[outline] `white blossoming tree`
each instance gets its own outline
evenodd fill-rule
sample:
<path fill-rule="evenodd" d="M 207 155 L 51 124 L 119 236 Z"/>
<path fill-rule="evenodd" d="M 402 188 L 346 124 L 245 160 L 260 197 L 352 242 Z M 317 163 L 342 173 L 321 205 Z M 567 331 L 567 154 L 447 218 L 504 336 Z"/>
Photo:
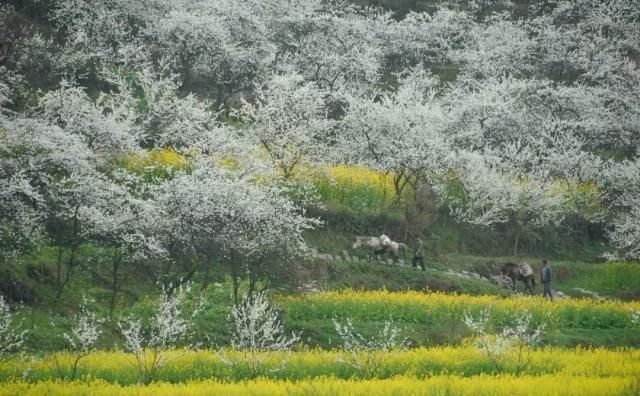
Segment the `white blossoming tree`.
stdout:
<path fill-rule="evenodd" d="M 133 365 L 137 371 L 139 382 L 145 384 L 150 383 L 154 378 L 158 369 L 164 365 L 171 359 L 169 349 L 186 340 L 190 335 L 194 317 L 198 315 L 204 306 L 201 299 L 189 313 L 185 312 L 185 306 L 191 290 L 190 284 L 176 289 L 173 294 L 169 295 L 163 290 L 154 313 L 151 318 L 136 318 L 130 317 L 121 321 L 118 325 L 124 338 L 124 348 L 133 355 L 134 359 Z"/>
<path fill-rule="evenodd" d="M 354 326 L 350 317 L 343 323 L 334 318 L 333 321 L 335 329 L 342 342 L 344 352 L 340 359 L 341 362 L 350 366 L 357 370 L 360 374 L 366 378 L 374 378 L 378 372 L 384 360 L 390 353 L 403 350 L 407 348 L 408 342 L 406 338 L 402 337 L 402 331 L 395 324 L 392 319 L 386 320 L 382 329 L 375 335 L 367 337 L 362 335 Z"/>
<path fill-rule="evenodd" d="M 516 374 L 521 375 L 531 361 L 531 350 L 540 343 L 542 333 L 545 327 L 544 323 L 534 327 L 531 321 L 531 313 L 525 310 L 514 316 L 514 325 L 504 327 L 501 332 L 493 334 L 490 327 L 491 315 L 490 310 L 482 309 L 477 317 L 466 311 L 463 320 L 476 337 L 477 348 L 485 354 L 498 371 L 506 368 L 508 364 L 515 364 Z"/>
<path fill-rule="evenodd" d="M 231 346 L 237 351 L 221 351 L 222 360 L 236 368 L 241 368 L 248 371 L 252 377 L 282 368 L 286 363 L 286 358 L 281 352 L 290 350 L 292 346 L 300 340 L 300 335 L 294 332 L 290 336 L 286 334 L 279 310 L 270 302 L 264 292 L 260 292 L 251 296 L 245 295 L 243 303 L 239 306 L 233 306 L 229 318 L 231 325 Z"/>
<path fill-rule="evenodd" d="M 26 332 L 18 329 L 14 320 L 13 314 L 11 313 L 9 304 L 5 301 L 4 296 L 0 295 L 0 360 L 4 359 L 8 353 L 14 352 L 22 346 Z"/>
<path fill-rule="evenodd" d="M 255 104 L 246 103 L 236 114 L 247 126 L 238 130 L 238 134 L 248 141 L 258 152 L 262 151 L 285 180 L 290 179 L 296 170 L 306 163 L 320 158 L 327 150 L 331 124 L 326 116 L 325 93 L 314 84 L 305 82 L 300 75 L 294 74 L 274 75 L 264 89 L 257 87 L 255 94 L 257 99 Z"/>
<path fill-rule="evenodd" d="M 307 217 L 291 200 L 284 196 L 283 188 L 278 185 L 259 185 L 251 179 L 235 173 L 208 167 L 206 163 L 202 163 L 192 173 L 182 173 L 155 189 L 155 201 L 161 217 L 156 221 L 158 239 L 167 251 L 170 267 L 163 269 L 163 283 L 171 290 L 168 284 L 186 280 L 196 272 L 198 262 L 203 264 L 204 274 L 216 261 L 229 264 L 232 272 L 234 299 L 238 306 L 240 296 L 239 289 L 240 279 L 246 275 L 249 282 L 249 295 L 254 291 L 260 274 L 269 274 L 272 270 L 269 266 L 300 251 L 306 246 L 302 237 L 302 232 L 317 225 L 319 221 Z"/>
<path fill-rule="evenodd" d="M 103 323 L 102 319 L 98 317 L 96 313 L 89 311 L 86 300 L 85 300 L 78 313 L 73 319 L 73 324 L 69 333 L 62 333 L 72 357 L 69 379 L 74 380 L 77 374 L 80 361 L 84 358 L 88 356 L 96 350 L 96 343 L 102 331 L 100 327 Z M 62 372 L 59 362 L 56 358 L 56 364 L 62 377 L 66 377 Z"/>

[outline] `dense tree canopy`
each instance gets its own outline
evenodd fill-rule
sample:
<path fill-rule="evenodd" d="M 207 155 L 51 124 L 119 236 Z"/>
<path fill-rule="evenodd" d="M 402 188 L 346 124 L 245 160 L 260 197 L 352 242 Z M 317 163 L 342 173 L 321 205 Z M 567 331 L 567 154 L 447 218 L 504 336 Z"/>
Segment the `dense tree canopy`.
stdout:
<path fill-rule="evenodd" d="M 639 258 L 640 178 L 640 10 L 634 0 L 520 2 L 454 1 L 428 2 L 387 10 L 369 2 L 256 0 L 137 0 L 31 0 L 2 2 L 0 14 L 0 252 L 7 258 L 46 243 L 59 247 L 59 292 L 78 265 L 76 251 L 89 242 L 114 252 L 114 265 L 153 257 L 158 277 L 174 284 L 194 271 L 219 263 L 233 267 L 241 274 L 304 248 L 302 232 L 318 223 L 307 216 L 303 202 L 296 200 L 289 181 L 301 166 L 351 163 L 393 173 L 398 191 L 427 184 L 437 205 L 449 211 L 458 222 L 487 226 L 510 225 L 517 235 L 530 227 L 595 224 L 608 232 L 612 257 Z M 178 159 L 155 163 L 147 158 L 160 152 Z"/>

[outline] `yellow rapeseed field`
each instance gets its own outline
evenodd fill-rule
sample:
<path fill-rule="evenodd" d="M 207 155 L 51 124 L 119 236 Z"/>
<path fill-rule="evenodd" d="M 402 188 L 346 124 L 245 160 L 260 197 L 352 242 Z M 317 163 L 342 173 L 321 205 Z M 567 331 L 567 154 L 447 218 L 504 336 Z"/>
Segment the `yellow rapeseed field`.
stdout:
<path fill-rule="evenodd" d="M 163 149 L 159 149 L 149 150 L 143 153 L 135 153 L 127 155 L 123 160 L 125 168 L 141 172 L 146 169 L 158 167 L 166 167 L 174 169 L 181 169 L 187 165 L 188 161 L 185 157 L 171 148 L 167 148 Z"/>
<path fill-rule="evenodd" d="M 294 176 L 300 179 L 309 180 L 314 184 L 322 201 L 328 204 L 335 204 L 359 210 L 366 209 L 378 209 L 395 201 L 396 197 L 393 181 L 393 173 L 371 169 L 363 166 L 345 165 L 324 165 L 326 166 L 300 167 Z"/>
<path fill-rule="evenodd" d="M 174 395 L 359 395 L 375 396 L 380 395 L 512 395 L 564 395 L 569 396 L 600 395 L 638 395 L 638 379 L 617 377 L 598 378 L 577 376 L 571 377 L 552 375 L 533 376 L 483 375 L 468 377 L 443 375 L 423 378 L 401 376 L 382 380 L 375 379 L 366 381 L 323 377 L 300 381 L 261 379 L 229 383 L 212 380 L 175 384 L 163 382 L 153 383 L 147 386 L 123 386 L 100 381 L 80 382 L 46 381 L 34 384 L 20 382 L 5 384 L 0 390 L 0 395 L 49 395 L 53 396 L 76 395 L 116 396 L 121 395 L 147 395 L 151 396 Z"/>
<path fill-rule="evenodd" d="M 551 375 L 567 377 L 625 378 L 640 377 L 640 349 L 573 348 L 546 347 L 528 351 L 529 360 L 524 371 L 525 375 Z M 420 378 L 438 375 L 456 375 L 469 376 L 485 374 L 495 374 L 495 368 L 484 353 L 472 345 L 417 348 L 403 351 L 373 352 L 381 363 L 376 375 L 382 379 L 401 375 Z M 344 363 L 346 351 L 313 349 L 293 352 L 264 352 L 258 355 L 258 360 L 267 362 L 267 355 L 274 363 L 274 367 L 268 367 L 266 372 L 274 379 L 303 380 L 320 377 L 361 378 L 359 371 Z M 246 372 L 242 372 L 224 362 L 219 351 L 205 350 L 192 351 L 186 350 L 172 350 L 165 353 L 167 364 L 160 368 L 156 378 L 161 381 L 184 382 L 216 378 L 222 380 L 244 379 L 251 375 Z M 132 384 L 138 382 L 133 355 L 118 351 L 101 351 L 90 354 L 80 362 L 78 374 L 81 378 L 98 379 L 125 384 Z M 67 353 L 58 353 L 32 359 L 15 359 L 0 363 L 0 380 L 20 377 L 27 372 L 25 378 L 32 382 L 55 379 L 66 373 L 59 370 L 71 367 L 73 356 Z M 226 350 L 224 356 L 240 362 L 241 351 Z M 502 374 L 512 374 L 516 372 L 515 361 L 504 365 Z M 278 367 L 281 361 L 286 361 L 285 367 Z"/>
<path fill-rule="evenodd" d="M 236 395 L 310 395 L 388 395 L 640 395 L 640 350 L 633 348 L 610 349 L 545 347 L 526 350 L 526 363 L 507 359 L 497 367 L 485 353 L 469 343 L 459 346 L 425 347 L 385 352 L 372 352 L 378 365 L 372 375 L 349 363 L 349 352 L 340 349 L 328 350 L 299 348 L 295 351 L 261 352 L 251 358 L 237 350 L 192 350 L 182 349 L 165 351 L 166 364 L 159 368 L 152 383 L 147 386 L 140 385 L 133 355 L 120 351 L 100 351 L 92 353 L 79 363 L 77 381 L 67 381 L 73 360 L 73 354 L 64 352 L 39 356 L 16 356 L 0 363 L 0 395 L 209 395 L 213 394 Z M 550 302 L 537 297 L 511 297 L 452 295 L 435 293 L 375 291 L 365 292 L 348 290 L 305 296 L 280 297 L 279 301 L 287 311 L 305 310 L 307 315 L 332 315 L 335 311 L 349 314 L 374 315 L 383 307 L 408 320 L 420 320 L 425 311 L 463 312 L 467 310 L 490 307 L 495 312 L 506 312 L 505 317 L 524 309 L 551 314 L 538 315 L 547 318 L 569 316 L 571 320 L 583 321 L 617 320 L 615 315 L 626 318 L 631 311 L 640 309 L 640 302 L 599 301 L 568 299 Z M 259 378 L 242 364 L 244 358 L 266 362 Z M 628 322 L 626 327 L 633 332 L 636 325 Z"/>
<path fill-rule="evenodd" d="M 481 309 L 489 309 L 496 318 L 503 321 L 524 310 L 529 310 L 537 322 L 543 322 L 552 327 L 556 326 L 590 328 L 598 328 L 627 327 L 631 326 L 631 312 L 640 310 L 640 301 L 625 302 L 617 300 L 567 299 L 546 300 L 540 296 L 518 296 L 507 298 L 491 295 L 482 295 L 478 296 L 447 294 L 436 292 L 407 291 L 403 292 L 342 290 L 302 296 L 283 297 L 280 302 L 287 310 L 289 316 L 295 318 L 329 319 L 336 316 L 350 316 L 355 318 L 384 319 L 390 316 L 404 322 L 426 323 L 446 317 L 456 316 L 461 318 L 466 311 L 477 312 Z"/>

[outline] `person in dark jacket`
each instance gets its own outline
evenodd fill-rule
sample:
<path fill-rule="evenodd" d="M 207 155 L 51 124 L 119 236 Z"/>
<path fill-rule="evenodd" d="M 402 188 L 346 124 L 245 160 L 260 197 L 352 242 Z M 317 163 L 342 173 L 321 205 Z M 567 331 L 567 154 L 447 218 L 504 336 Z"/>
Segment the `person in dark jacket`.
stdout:
<path fill-rule="evenodd" d="M 541 271 L 541 280 L 543 284 L 543 297 L 547 297 L 547 295 L 550 299 L 554 299 L 551 293 L 552 272 L 547 260 L 543 258 L 542 264 L 543 262 L 543 267 Z"/>
<path fill-rule="evenodd" d="M 422 271 L 425 271 L 424 254 L 424 245 L 421 239 L 422 238 L 416 238 L 416 246 L 415 244 L 412 260 L 412 266 L 416 269 L 419 262 Z"/>

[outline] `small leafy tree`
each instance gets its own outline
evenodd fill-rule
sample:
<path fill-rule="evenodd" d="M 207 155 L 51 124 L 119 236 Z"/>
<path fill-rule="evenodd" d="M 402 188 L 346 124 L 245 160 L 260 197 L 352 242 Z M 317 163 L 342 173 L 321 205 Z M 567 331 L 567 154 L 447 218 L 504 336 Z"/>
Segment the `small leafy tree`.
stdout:
<path fill-rule="evenodd" d="M 283 367 L 286 363 L 286 359 L 281 359 L 281 355 L 274 353 L 280 351 L 287 351 L 300 339 L 300 335 L 295 333 L 290 336 L 285 334 L 284 327 L 277 308 L 272 305 L 263 291 L 249 297 L 245 296 L 244 303 L 239 306 L 234 306 L 229 317 L 231 324 L 232 332 L 231 345 L 241 353 L 237 354 L 222 353 L 221 357 L 224 362 L 234 367 L 242 367 L 247 369 L 253 377 L 263 374 L 268 371 L 275 371 Z"/>
<path fill-rule="evenodd" d="M 167 295 L 164 290 L 155 313 L 147 323 L 139 319 L 129 318 L 118 324 L 125 340 L 125 349 L 132 353 L 135 359 L 134 365 L 138 372 L 140 383 L 148 384 L 153 380 L 158 369 L 167 363 L 169 359 L 166 349 L 187 338 L 191 329 L 193 318 L 203 309 L 203 304 L 198 304 L 189 316 L 184 314 L 184 306 L 188 295 L 191 289 L 190 285 L 180 287 L 171 295 Z"/>
<path fill-rule="evenodd" d="M 476 345 L 479 350 L 485 353 L 497 370 L 503 370 L 509 361 L 513 361 L 516 366 L 516 372 L 518 375 L 529 365 L 531 358 L 531 352 L 532 348 L 539 344 L 541 335 L 546 325 L 542 324 L 534 328 L 531 322 L 531 313 L 525 310 L 517 315 L 513 326 L 503 328 L 502 332 L 498 334 L 492 334 L 489 327 L 490 317 L 490 310 L 482 309 L 476 318 L 471 313 L 465 312 L 463 321 L 472 331 L 476 335 L 477 339 Z"/>
<path fill-rule="evenodd" d="M 400 329 L 396 327 L 392 319 L 386 320 L 384 326 L 377 335 L 367 338 L 359 333 L 353 325 L 351 318 L 347 318 L 345 323 L 340 323 L 335 317 L 333 321 L 335 329 L 342 341 L 345 352 L 339 361 L 348 365 L 354 368 L 366 378 L 372 378 L 376 376 L 388 352 L 396 351 L 405 349 L 408 345 L 406 338 L 403 338 Z"/>

